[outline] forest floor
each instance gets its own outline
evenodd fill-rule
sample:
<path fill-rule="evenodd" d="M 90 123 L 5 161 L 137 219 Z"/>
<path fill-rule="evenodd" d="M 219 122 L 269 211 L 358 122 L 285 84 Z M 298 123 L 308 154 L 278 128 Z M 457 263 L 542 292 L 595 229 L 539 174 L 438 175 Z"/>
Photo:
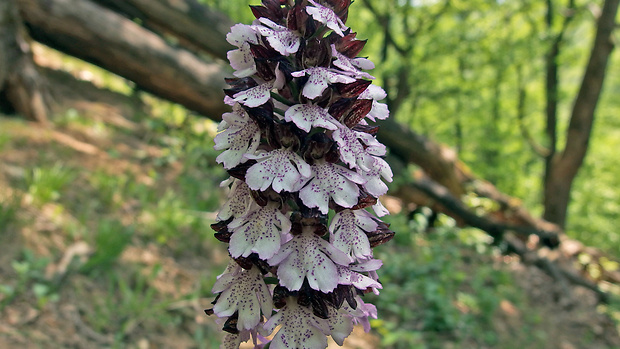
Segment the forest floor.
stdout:
<path fill-rule="evenodd" d="M 215 126 L 208 121 L 187 118 L 178 107 L 165 105 L 155 114 L 168 115 L 165 120 L 157 116 L 139 117 L 132 97 L 114 102 L 86 85 L 68 86 L 62 94 L 71 108 L 55 117 L 53 122 L 46 126 L 0 115 L 0 348 L 217 348 L 221 334 L 213 318 L 203 314 L 212 299 L 210 291 L 216 276 L 223 270 L 228 258 L 225 247 L 212 236 L 209 226 L 225 194 L 217 185 L 225 175 L 213 161 L 215 154 L 211 149 Z M 454 335 L 469 329 L 456 323 L 429 342 L 423 330 L 390 338 L 396 328 L 417 328 L 411 319 L 385 307 L 386 318 L 373 322 L 373 331 L 368 335 L 358 328 L 345 343 L 345 348 L 367 349 L 385 347 L 418 348 L 620 348 L 617 325 L 589 291 L 576 287 L 567 292 L 540 270 L 494 252 L 478 254 L 470 245 L 461 244 L 455 263 L 465 273 L 457 278 L 480 281 L 476 287 L 460 282 L 458 294 L 474 296 L 457 298 L 441 306 L 456 310 L 454 317 L 487 314 L 484 335 L 492 338 L 478 338 L 476 333 Z M 423 302 L 405 292 L 391 302 L 410 313 L 426 313 Z M 380 256 L 395 256 L 406 263 L 412 251 L 398 245 L 396 240 L 379 252 Z M 500 282 L 485 274 L 489 270 L 497 271 L 509 279 Z M 192 142 L 182 143 L 174 134 L 193 134 Z M 384 283 L 388 298 L 391 284 L 398 285 L 396 277 Z M 484 297 L 492 299 L 492 305 L 485 310 L 481 305 Z M 401 274 L 403 284 L 418 276 Z M 399 211 L 398 200 L 394 198 L 391 209 Z M 73 70 L 72 75 L 83 77 L 87 72 Z M 433 238 L 421 237 L 415 241 L 429 243 Z M 496 291 L 496 284 L 509 291 Z M 408 231 L 396 231 L 406 237 Z M 398 268 L 394 274 L 407 272 Z"/>

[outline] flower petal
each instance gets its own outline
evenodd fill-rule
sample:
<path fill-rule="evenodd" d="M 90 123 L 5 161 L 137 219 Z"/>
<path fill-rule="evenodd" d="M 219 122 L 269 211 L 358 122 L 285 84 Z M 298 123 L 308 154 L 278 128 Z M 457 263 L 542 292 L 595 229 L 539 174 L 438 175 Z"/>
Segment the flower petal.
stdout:
<path fill-rule="evenodd" d="M 333 291 L 338 284 L 338 276 L 336 263 L 346 265 L 352 262 L 351 258 L 341 251 L 335 248 L 313 232 L 314 227 L 304 227 L 302 234 L 294 236 L 290 241 L 283 245 L 279 252 L 268 261 L 271 266 L 278 266 L 277 274 L 280 280 L 280 284 L 290 290 L 295 291 L 300 289 L 306 277 L 310 287 L 316 290 L 326 293 Z"/>
<path fill-rule="evenodd" d="M 249 270 L 242 269 L 236 270 L 226 288 L 222 291 L 214 306 L 213 311 L 218 317 L 226 317 L 238 312 L 238 317 L 237 326 L 238 330 L 248 330 L 253 329 L 262 321 L 261 312 L 265 317 L 269 318 L 273 309 L 272 298 L 269 289 L 265 283 L 262 275 L 256 266 Z M 216 284 L 221 280 L 223 279 L 219 279 Z"/>
<path fill-rule="evenodd" d="M 289 192 L 294 192 L 300 189 L 307 181 L 311 174 L 311 168 L 298 154 L 287 149 L 277 149 L 270 152 L 262 154 L 259 156 L 248 156 L 259 161 L 249 168 L 246 174 L 246 182 L 251 189 L 264 191 L 271 186 L 275 191 L 279 193 L 283 190 Z"/>
<path fill-rule="evenodd" d="M 285 121 L 292 121 L 297 127 L 309 133 L 312 127 L 320 127 L 331 130 L 336 130 L 341 124 L 329 114 L 327 110 L 312 104 L 296 104 L 285 111 Z"/>
<path fill-rule="evenodd" d="M 289 297 L 286 302 L 286 305 L 273 316 L 265 323 L 264 328 L 270 333 L 274 331 L 278 325 L 282 325 L 278 331 L 274 336 L 269 349 L 287 349 L 291 348 L 306 349 L 327 348 L 327 342 L 326 336 L 330 334 L 330 327 L 326 320 L 317 317 L 313 314 L 312 309 L 298 304 L 297 298 Z"/>
<path fill-rule="evenodd" d="M 231 50 L 227 52 L 227 57 L 229 60 L 231 67 L 236 70 L 233 74 L 237 77 L 241 78 L 250 76 L 257 72 L 256 67 L 253 55 L 251 53 L 249 44 L 245 43 L 239 48 L 235 50 Z"/>
<path fill-rule="evenodd" d="M 386 184 L 380 179 L 383 178 L 388 182 L 392 182 L 392 178 L 393 174 L 389 165 L 386 161 L 381 158 L 377 157 L 373 157 L 374 161 L 370 167 L 369 171 L 362 171 L 358 172 L 364 179 L 365 181 L 363 185 L 366 190 L 372 195 L 376 197 L 383 195 L 387 192 L 388 188 Z"/>
<path fill-rule="evenodd" d="M 314 20 L 324 24 L 335 32 L 342 37 L 344 36 L 343 30 L 345 32 L 348 28 L 344 24 L 340 18 L 336 15 L 332 9 L 326 7 L 319 4 L 312 0 L 308 0 L 313 6 L 306 6 L 306 12 L 312 16 Z"/>
<path fill-rule="evenodd" d="M 228 198 L 217 215 L 217 221 L 224 221 L 232 217 L 238 217 L 244 214 L 251 206 L 252 201 L 250 190 L 246 183 L 238 179 L 234 179 Z"/>
<path fill-rule="evenodd" d="M 258 44 L 258 35 L 255 29 L 250 25 L 241 24 L 237 24 L 231 27 L 231 31 L 226 35 L 226 40 L 232 45 L 239 47 L 247 43 Z"/>
<path fill-rule="evenodd" d="M 389 111 L 387 105 L 383 103 L 379 103 L 378 101 L 386 98 L 387 96 L 386 92 L 380 87 L 376 85 L 370 85 L 366 90 L 359 95 L 359 99 L 373 99 L 371 111 L 366 115 L 370 120 L 375 121 L 376 118 L 382 120 L 389 117 Z"/>
<path fill-rule="evenodd" d="M 360 69 L 374 69 L 374 63 L 368 59 L 359 57 L 352 59 L 344 55 L 337 51 L 335 44 L 331 44 L 332 52 L 332 56 L 337 59 L 333 62 L 334 66 L 335 66 L 343 70 L 354 74 L 355 77 L 361 78 L 374 79 L 374 77 L 367 73 L 360 71 Z"/>
<path fill-rule="evenodd" d="M 213 149 L 220 150 L 225 150 L 215 159 L 219 163 L 223 163 L 225 169 L 230 169 L 245 161 L 243 157 L 246 153 L 254 153 L 259 145 L 261 133 L 259 126 L 240 108 L 236 108 L 230 113 L 225 113 L 222 117 L 223 120 L 221 124 L 225 129 L 214 138 L 215 145 Z"/>
<path fill-rule="evenodd" d="M 241 257 L 246 257 L 253 253 L 257 253 L 261 259 L 265 260 L 270 258 L 278 252 L 282 243 L 285 241 L 285 234 L 289 232 L 291 227 L 291 223 L 289 219 L 280 212 L 276 203 L 271 203 L 263 207 L 259 206 L 241 217 L 236 218 L 228 225 L 228 229 L 233 232 L 230 239 L 229 252 L 233 258 Z"/>
<path fill-rule="evenodd" d="M 359 260 L 364 260 L 372 256 L 372 250 L 366 232 L 371 232 L 377 229 L 377 222 L 372 218 L 371 214 L 364 210 L 343 210 L 335 215 L 329 227 L 330 235 L 330 243 L 335 247 Z"/>
<path fill-rule="evenodd" d="M 262 17 L 258 19 L 262 25 L 257 25 L 251 26 L 263 36 L 265 37 L 273 49 L 285 56 L 296 53 L 300 45 L 300 37 L 294 32 L 283 26 L 279 25 L 267 18 Z"/>
<path fill-rule="evenodd" d="M 362 132 L 354 131 L 343 125 L 336 130 L 331 137 L 338 143 L 338 148 L 341 156 L 341 160 L 352 168 L 360 168 L 364 171 L 370 171 L 370 166 L 374 165 L 374 157 L 371 155 L 384 155 L 386 151 L 385 146 L 378 142 L 372 135 Z"/>
<path fill-rule="evenodd" d="M 360 184 L 364 183 L 364 179 L 354 172 L 338 165 L 323 161 L 315 163 L 312 167 L 313 177 L 307 185 L 300 190 L 299 196 L 305 205 L 310 208 L 317 207 L 324 214 L 328 213 L 329 207 L 328 208 L 329 200 L 333 199 L 335 203 L 343 207 L 348 208 L 353 207 L 358 202 L 359 189 L 356 184 Z"/>
<path fill-rule="evenodd" d="M 353 77 L 341 74 L 341 73 L 325 67 L 313 67 L 300 71 L 291 73 L 292 76 L 296 77 L 300 77 L 307 74 L 309 77 L 308 81 L 306 82 L 302 91 L 303 95 L 311 99 L 315 98 L 321 95 L 328 85 L 328 83 L 352 83 L 356 81 Z"/>
<path fill-rule="evenodd" d="M 381 289 L 382 287 L 380 283 L 372 278 L 359 273 L 355 270 L 354 266 L 341 266 L 337 266 L 338 270 L 338 283 L 345 285 L 352 285 L 361 290 L 365 290 L 369 288 L 377 289 Z M 364 263 L 371 263 L 366 267 L 364 267 L 362 262 L 361 266 L 358 265 L 358 270 L 363 271 L 373 271 L 377 269 L 381 266 L 381 262 L 377 260 L 372 260 Z M 378 261 L 380 263 L 375 263 L 374 261 Z"/>
<path fill-rule="evenodd" d="M 233 95 L 234 100 L 248 107 L 254 108 L 266 103 L 271 97 L 271 89 L 274 83 L 267 82 L 259 85 L 237 93 Z"/>

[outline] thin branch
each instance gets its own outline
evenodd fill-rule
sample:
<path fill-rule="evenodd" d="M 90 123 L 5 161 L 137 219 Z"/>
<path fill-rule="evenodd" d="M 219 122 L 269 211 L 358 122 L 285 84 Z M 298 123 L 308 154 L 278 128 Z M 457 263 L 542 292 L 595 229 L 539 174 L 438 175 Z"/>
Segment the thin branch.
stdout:
<path fill-rule="evenodd" d="M 384 29 L 385 39 L 401 56 L 405 56 L 409 53 L 410 49 L 409 47 L 403 47 L 398 44 L 394 39 L 389 29 L 390 18 L 390 14 L 382 14 L 373 6 L 369 0 L 362 0 L 361 2 L 374 14 L 377 19 L 379 23 Z"/>
<path fill-rule="evenodd" d="M 517 88 L 518 92 L 517 107 L 517 118 L 519 123 L 519 127 L 523 138 L 527 141 L 533 151 L 539 156 L 544 158 L 550 155 L 550 150 L 544 147 L 537 142 L 536 141 L 529 131 L 529 130 L 525 125 L 525 109 L 527 94 L 523 81 L 522 66 L 518 65 L 516 68 L 517 74 Z"/>

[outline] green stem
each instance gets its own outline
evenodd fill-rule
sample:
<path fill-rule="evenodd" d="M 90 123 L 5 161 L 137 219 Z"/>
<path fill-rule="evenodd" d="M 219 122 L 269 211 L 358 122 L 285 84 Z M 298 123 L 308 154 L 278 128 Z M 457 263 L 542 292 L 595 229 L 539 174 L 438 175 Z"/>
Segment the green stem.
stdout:
<path fill-rule="evenodd" d="M 282 103 L 283 103 L 289 106 L 292 106 L 294 103 L 285 98 L 274 92 L 271 92 L 271 97 Z"/>
<path fill-rule="evenodd" d="M 274 112 L 275 112 L 282 116 L 285 116 L 285 111 L 281 109 L 277 108 L 274 108 Z"/>

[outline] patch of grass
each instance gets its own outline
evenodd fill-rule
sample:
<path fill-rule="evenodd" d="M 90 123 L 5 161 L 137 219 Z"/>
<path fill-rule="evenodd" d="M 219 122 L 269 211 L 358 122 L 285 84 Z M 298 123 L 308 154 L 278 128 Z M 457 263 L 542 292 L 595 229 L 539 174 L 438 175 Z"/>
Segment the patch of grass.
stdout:
<path fill-rule="evenodd" d="M 11 137 L 9 134 L 2 132 L 0 132 L 0 151 L 1 151 L 5 150 L 10 143 L 11 141 Z"/>
<path fill-rule="evenodd" d="M 82 118 L 77 110 L 72 108 L 68 108 L 64 113 L 57 115 L 53 118 L 53 121 L 56 126 L 62 127 L 66 127 L 71 124 L 88 125 L 87 119 Z"/>
<path fill-rule="evenodd" d="M 58 286 L 45 277 L 45 270 L 50 261 L 46 258 L 42 258 L 35 256 L 33 252 L 29 250 L 24 250 L 20 259 L 11 262 L 11 266 L 16 276 L 13 284 L 0 284 L 0 294 L 3 298 L 0 302 L 0 310 L 4 308 L 19 296 L 23 296 L 30 292 L 35 296 L 37 308 L 42 308 L 50 301 L 54 301 L 58 300 Z"/>
<path fill-rule="evenodd" d="M 160 265 L 155 265 L 147 275 L 135 270 L 131 270 L 127 273 L 111 272 L 106 274 L 105 281 L 106 288 L 100 296 L 93 298 L 92 311 L 85 314 L 85 319 L 98 333 L 113 333 L 119 344 L 139 326 L 145 326 L 152 329 L 155 324 L 166 325 L 174 322 L 175 318 L 165 310 L 170 303 L 170 300 L 161 300 L 156 288 L 152 287 L 151 283 L 160 271 Z"/>
<path fill-rule="evenodd" d="M 145 210 L 142 217 L 147 229 L 155 238 L 159 244 L 165 244 L 171 239 L 179 236 L 179 231 L 191 227 L 197 220 L 195 213 L 187 209 L 184 202 L 171 190 L 168 190 L 157 202 L 155 205 Z"/>
<path fill-rule="evenodd" d="M 485 347 L 492 347 L 501 344 L 493 326 L 493 318 L 502 299 L 517 303 L 520 299 L 510 274 L 495 267 L 492 262 L 491 250 L 477 245 L 485 245 L 484 239 L 460 233 L 459 229 L 450 226 L 450 221 L 443 218 L 444 224 L 427 232 L 425 223 L 417 220 L 409 221 L 402 214 L 388 218 L 397 234 L 393 242 L 378 249 L 376 256 L 387 261 L 380 273 L 383 289 L 380 296 L 368 295 L 368 299 L 377 305 L 381 318 L 372 322 L 373 326 L 382 336 L 382 344 L 387 348 L 440 348 L 449 343 L 460 345 L 478 343 Z"/>
<path fill-rule="evenodd" d="M 111 175 L 103 171 L 96 171 L 90 174 L 89 179 L 90 184 L 94 187 L 97 192 L 99 200 L 104 207 L 110 209 L 114 209 L 118 208 L 122 205 L 123 199 L 130 182 L 130 177 L 127 175 Z"/>
<path fill-rule="evenodd" d="M 95 251 L 86 263 L 80 269 L 81 272 L 88 274 L 96 272 L 104 272 L 109 270 L 113 267 L 115 262 L 130 242 L 134 231 L 131 228 L 123 226 L 120 222 L 113 220 L 100 220 L 94 240 Z"/>
<path fill-rule="evenodd" d="M 0 195 L 0 199 L 3 201 L 0 201 L 0 232 L 4 231 L 9 226 L 17 221 L 17 214 L 20 208 L 21 197 L 14 194 L 12 194 L 7 197 Z"/>
<path fill-rule="evenodd" d="M 61 197 L 63 189 L 76 177 L 75 173 L 70 169 L 57 162 L 52 167 L 36 167 L 26 174 L 26 182 L 28 194 L 32 197 L 33 201 L 39 204 L 44 204 L 50 202 L 56 201 Z"/>

